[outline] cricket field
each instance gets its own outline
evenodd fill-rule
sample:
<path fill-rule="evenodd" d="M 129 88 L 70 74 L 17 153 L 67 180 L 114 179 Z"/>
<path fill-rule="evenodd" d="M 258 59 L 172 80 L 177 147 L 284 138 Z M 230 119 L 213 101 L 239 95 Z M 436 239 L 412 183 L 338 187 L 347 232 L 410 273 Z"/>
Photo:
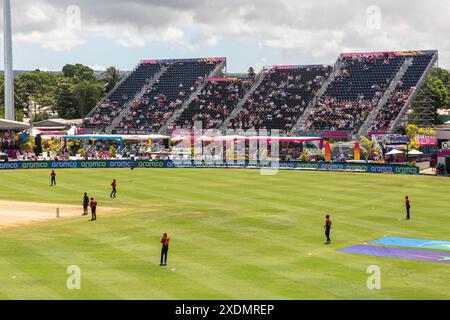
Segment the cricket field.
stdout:
<path fill-rule="evenodd" d="M 9 220 L 18 203 L 26 203 L 28 218 L 16 224 L 4 225 L 0 213 L 0 299 L 450 299 L 450 264 L 347 253 L 338 250 L 354 245 L 361 244 L 386 236 L 450 241 L 450 179 L 441 177 L 306 171 L 280 171 L 275 175 L 260 175 L 260 170 L 228 169 L 57 169 L 57 186 L 50 188 L 50 170 L 20 170 L 0 172 L 0 212 L 9 212 Z M 88 217 L 82 215 L 82 198 L 84 191 L 98 200 L 97 221 L 90 222 Z M 167 267 L 159 267 L 160 237 L 166 231 L 171 239 Z M 367 285 L 367 268 L 374 265 L 379 267 L 381 288 L 370 290 Z M 33 209 L 39 210 L 39 203 L 46 205 L 51 217 L 33 223 Z M 330 245 L 325 245 L 324 226 L 325 214 L 330 214 L 333 222 Z M 79 269 L 79 289 L 69 287 L 71 265 Z M 412 220 L 405 221 L 404 195 L 410 196 Z M 117 179 L 118 187 L 117 199 L 109 199 L 110 185 L 113 178 Z M 55 217 L 56 208 L 60 208 L 60 218 Z"/>

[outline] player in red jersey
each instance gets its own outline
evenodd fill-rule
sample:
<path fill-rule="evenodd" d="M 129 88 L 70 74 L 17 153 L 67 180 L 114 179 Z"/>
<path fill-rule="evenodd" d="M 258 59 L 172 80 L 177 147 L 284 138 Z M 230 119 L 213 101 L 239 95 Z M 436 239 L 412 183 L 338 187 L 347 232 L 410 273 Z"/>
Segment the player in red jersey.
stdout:
<path fill-rule="evenodd" d="M 161 242 L 162 246 L 161 255 L 160 265 L 162 266 L 166 266 L 167 264 L 167 256 L 169 247 L 169 243 L 170 239 L 167 234 L 168 233 L 164 233 L 162 238 L 160 242 Z M 164 264 L 163 262 L 164 260 Z"/>
<path fill-rule="evenodd" d="M 116 179 L 113 179 L 113 182 L 111 184 L 112 190 L 110 196 L 112 198 L 116 198 L 116 185 L 117 187 Z"/>
<path fill-rule="evenodd" d="M 331 227 L 332 223 L 330 217 L 330 215 L 326 215 L 326 219 L 324 227 L 325 229 L 325 235 L 327 239 L 325 243 L 325 244 L 329 244 L 331 243 L 330 234 Z"/>
<path fill-rule="evenodd" d="M 406 220 L 409 220 L 410 218 L 410 201 L 408 196 L 405 196 L 405 206 L 407 215 L 406 216 Z"/>
<path fill-rule="evenodd" d="M 56 186 L 56 174 L 54 170 L 52 170 L 50 176 L 51 174 L 51 186 Z"/>
<path fill-rule="evenodd" d="M 92 216 L 91 221 L 95 221 L 96 219 L 96 213 L 97 201 L 93 198 L 91 198 L 90 204 L 91 212 Z"/>

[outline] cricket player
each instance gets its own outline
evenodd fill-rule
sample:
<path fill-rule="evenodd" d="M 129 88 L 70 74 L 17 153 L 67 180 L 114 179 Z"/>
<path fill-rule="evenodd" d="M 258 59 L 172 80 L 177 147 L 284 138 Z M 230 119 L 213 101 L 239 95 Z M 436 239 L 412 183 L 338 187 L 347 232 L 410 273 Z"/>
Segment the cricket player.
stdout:
<path fill-rule="evenodd" d="M 89 198 L 87 194 L 88 193 L 84 193 L 83 202 L 83 215 L 88 215 L 89 199 Z"/>
<path fill-rule="evenodd" d="M 325 244 L 329 244 L 331 243 L 330 234 L 331 227 L 332 223 L 330 217 L 330 215 L 326 215 L 326 219 L 324 227 L 325 231 L 325 235 L 327 239 L 325 243 Z"/>
<path fill-rule="evenodd" d="M 90 203 L 91 213 L 92 217 L 90 221 L 95 221 L 96 219 L 96 213 L 97 201 L 93 198 L 91 196 Z"/>
<path fill-rule="evenodd" d="M 167 233 L 164 233 L 162 238 L 160 242 L 161 242 L 162 246 L 161 255 L 160 266 L 166 266 L 167 264 L 167 257 L 169 246 L 169 242 L 170 238 L 168 237 Z M 164 260 L 164 264 L 163 262 Z"/>
<path fill-rule="evenodd" d="M 51 174 L 51 186 L 56 186 L 56 174 L 54 170 L 52 170 L 50 176 Z"/>
<path fill-rule="evenodd" d="M 410 201 L 408 196 L 405 196 L 405 201 L 406 215 L 407 213 L 406 218 L 406 220 L 409 220 L 410 218 Z"/>
<path fill-rule="evenodd" d="M 111 199 L 112 198 L 116 198 L 116 185 L 117 187 L 116 179 L 113 179 L 112 183 L 111 184 L 112 190 L 110 194 Z"/>

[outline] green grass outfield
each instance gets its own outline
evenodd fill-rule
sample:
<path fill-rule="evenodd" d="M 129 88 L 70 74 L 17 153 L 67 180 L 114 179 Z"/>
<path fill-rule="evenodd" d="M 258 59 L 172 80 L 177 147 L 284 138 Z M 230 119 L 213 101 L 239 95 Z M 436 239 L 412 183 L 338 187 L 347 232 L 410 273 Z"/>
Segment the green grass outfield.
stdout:
<path fill-rule="evenodd" d="M 0 299 L 417 299 L 450 299 L 450 264 L 367 256 L 337 252 L 342 248 L 376 239 L 385 235 L 443 240 L 450 240 L 450 179 L 435 177 L 350 173 L 282 171 L 272 176 L 261 176 L 259 170 L 226 169 L 84 169 L 57 170 L 57 187 L 49 187 L 49 170 L 0 171 L 0 198 L 6 200 L 79 204 L 84 191 L 95 196 L 99 202 L 98 221 L 89 223 L 85 217 L 56 219 L 49 222 L 0 230 Z M 381 290 L 367 290 L 367 266 L 376 264 L 381 268 Z M 166 230 L 171 238 L 168 267 L 159 267 L 160 237 Z M 68 265 L 78 265 L 81 269 L 81 290 L 66 289 Z M 325 213 L 332 213 L 332 245 L 324 245 L 323 225 Z M 403 197 L 407 193 L 412 199 L 412 221 L 404 221 Z M 118 199 L 108 199 L 112 177 L 118 179 Z M 102 215 L 102 206 L 120 207 L 120 212 Z"/>

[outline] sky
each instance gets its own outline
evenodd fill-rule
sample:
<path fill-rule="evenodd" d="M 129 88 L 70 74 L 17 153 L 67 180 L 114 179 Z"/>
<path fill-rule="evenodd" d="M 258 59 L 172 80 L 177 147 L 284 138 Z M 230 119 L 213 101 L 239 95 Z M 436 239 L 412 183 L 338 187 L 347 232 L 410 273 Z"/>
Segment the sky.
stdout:
<path fill-rule="evenodd" d="M 450 69 L 450 1 L 443 0 L 251 0 L 79 0 L 12 0 L 13 60 L 15 70 L 60 70 L 66 63 L 82 63 L 100 71 L 110 66 L 115 66 L 122 70 L 131 70 L 143 59 L 189 58 L 202 57 L 227 57 L 227 72 L 246 72 L 251 65 L 258 70 L 265 66 L 293 64 L 334 64 L 340 52 L 352 52 L 439 49 L 439 66 Z M 0 29 L 3 36 L 3 21 Z"/>

